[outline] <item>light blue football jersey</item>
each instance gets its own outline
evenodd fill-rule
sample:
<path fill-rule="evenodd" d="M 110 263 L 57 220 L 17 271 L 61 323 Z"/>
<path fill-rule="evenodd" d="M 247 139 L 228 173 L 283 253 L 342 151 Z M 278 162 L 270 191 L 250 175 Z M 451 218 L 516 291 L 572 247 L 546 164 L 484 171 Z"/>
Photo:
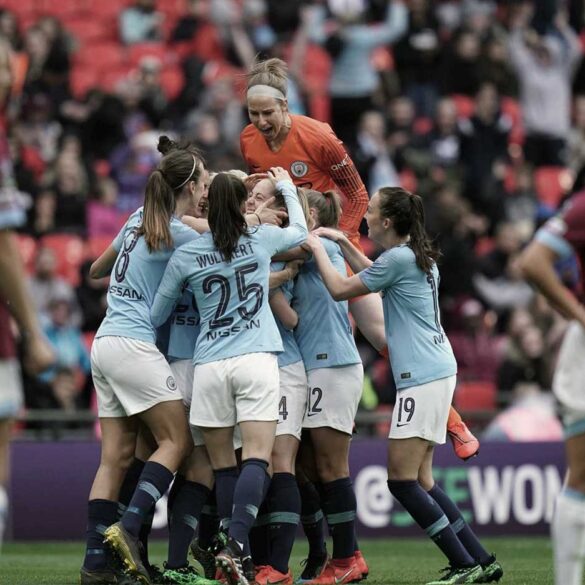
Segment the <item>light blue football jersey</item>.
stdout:
<path fill-rule="evenodd" d="M 395 382 L 398 390 L 451 376 L 457 374 L 457 365 L 450 343 L 441 325 L 438 298 L 439 274 L 436 263 L 427 275 L 417 266 L 414 253 L 408 245 L 404 244 L 387 250 L 379 256 L 373 265 L 359 273 L 360 279 L 371 292 L 382 292 L 386 335 Z"/>
<path fill-rule="evenodd" d="M 150 253 L 143 237 L 136 234 L 142 220 L 142 207 L 132 214 L 112 243 L 113 247 L 119 252 L 111 274 L 107 297 L 108 308 L 104 319 L 95 336 L 122 336 L 155 344 L 156 334 L 150 318 L 150 309 L 156 292 L 165 269 L 174 249 L 199 237 L 197 233 L 175 217 L 171 219 L 170 227 L 174 246 Z"/>
<path fill-rule="evenodd" d="M 170 362 L 178 360 L 193 358 L 196 341 L 200 331 L 200 318 L 194 295 L 188 287 L 185 287 L 179 303 L 176 305 L 170 320 L 170 328 L 167 355 Z"/>
<path fill-rule="evenodd" d="M 294 336 L 294 332 L 285 328 L 277 317 L 275 319 L 283 344 L 283 351 L 278 354 L 278 367 L 281 368 L 297 362 L 301 361 L 302 357 Z M 294 282 L 288 281 L 273 292 L 281 291 L 290 305 L 293 295 Z M 273 262 L 270 268 L 272 272 L 277 272 L 283 270 L 285 266 L 285 262 Z"/>
<path fill-rule="evenodd" d="M 215 247 L 210 231 L 176 250 L 167 267 L 153 305 L 151 314 L 154 325 L 158 326 L 166 320 L 182 290 L 183 283 L 188 283 L 195 297 L 201 320 L 201 330 L 198 337 L 193 358 L 194 364 L 204 363 L 256 352 L 281 352 L 283 347 L 276 324 L 268 303 L 270 261 L 272 256 L 301 244 L 308 234 L 304 216 L 293 183 L 281 180 L 277 185 L 286 198 L 290 225 L 284 229 L 266 225 L 250 229 L 248 234 L 240 237 L 231 261 L 227 263 Z"/>
<path fill-rule="evenodd" d="M 314 369 L 345 366 L 361 362 L 348 316 L 348 301 L 337 302 L 331 297 L 322 280 L 315 262 L 312 258 L 303 264 L 297 277 L 293 292 L 293 301 L 292 306 L 299 316 L 299 322 L 294 332 L 307 372 Z M 331 261 L 338 272 L 346 277 L 347 271 L 344 259 L 338 244 L 325 238 L 320 239 Z"/>

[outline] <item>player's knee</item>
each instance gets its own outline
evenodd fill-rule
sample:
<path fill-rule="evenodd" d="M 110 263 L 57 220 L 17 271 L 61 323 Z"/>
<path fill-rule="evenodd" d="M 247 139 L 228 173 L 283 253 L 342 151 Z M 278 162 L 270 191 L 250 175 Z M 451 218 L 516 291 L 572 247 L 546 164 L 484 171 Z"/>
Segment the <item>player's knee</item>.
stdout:
<path fill-rule="evenodd" d="M 334 457 L 318 457 L 316 461 L 317 472 L 322 483 L 323 482 L 329 482 L 349 476 L 349 467 L 347 461 L 339 461 Z"/>
<path fill-rule="evenodd" d="M 294 474 L 295 470 L 295 466 L 294 457 L 290 453 L 286 453 L 275 450 L 273 450 L 271 463 L 274 473 L 290 473 Z"/>

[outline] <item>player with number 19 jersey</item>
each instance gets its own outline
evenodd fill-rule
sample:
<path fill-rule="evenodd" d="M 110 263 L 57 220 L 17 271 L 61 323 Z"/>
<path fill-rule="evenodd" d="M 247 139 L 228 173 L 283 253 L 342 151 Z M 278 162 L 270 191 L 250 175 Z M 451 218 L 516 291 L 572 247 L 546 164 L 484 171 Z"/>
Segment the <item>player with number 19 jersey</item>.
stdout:
<path fill-rule="evenodd" d="M 457 365 L 450 343 L 441 325 L 438 298 L 439 274 L 436 263 L 426 275 L 417 265 L 414 253 L 407 243 L 385 250 L 370 267 L 359 273 L 360 279 L 371 292 L 382 292 L 387 343 L 390 351 L 390 359 L 397 389 L 399 390 L 456 375 Z"/>

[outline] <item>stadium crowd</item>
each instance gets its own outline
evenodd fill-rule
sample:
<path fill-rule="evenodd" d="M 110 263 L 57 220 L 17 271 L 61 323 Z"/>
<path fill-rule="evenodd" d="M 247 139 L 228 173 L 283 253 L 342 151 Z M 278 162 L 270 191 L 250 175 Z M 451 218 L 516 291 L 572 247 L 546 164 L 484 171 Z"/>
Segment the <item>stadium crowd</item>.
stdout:
<path fill-rule="evenodd" d="M 18 237 L 29 271 L 31 292 L 59 364 L 38 378 L 26 378 L 26 408 L 86 409 L 94 405 L 88 355 L 93 336 L 105 314 L 107 282 L 89 278 L 89 266 L 116 235 L 131 211 L 141 205 L 147 178 L 161 159 L 155 147 L 160 133 L 186 137 L 202 150 L 209 170 L 246 169 L 240 151 L 239 134 L 247 122 L 242 78 L 256 56 L 285 58 L 289 64 L 289 111 L 329 122 L 348 149 L 371 196 L 381 186 L 400 185 L 423 196 L 428 230 L 441 248 L 441 316 L 460 368 L 455 404 L 464 411 L 493 413 L 486 437 L 560 439 L 558 424 L 521 426 L 537 414 L 546 422 L 555 418 L 549 390 L 555 357 L 566 324 L 521 277 L 517 259 L 538 226 L 551 216 L 564 196 L 585 186 L 585 66 L 580 62 L 584 13 L 583 2 L 456 0 L 363 1 L 185 0 L 60 0 L 5 0 L 0 11 L 0 39 L 12 47 L 14 82 L 11 102 L 2 125 L 7 129 L 9 147 L 0 157 L 12 157 L 19 196 L 28 200 L 28 222 Z M 358 345 L 366 373 L 362 409 L 385 409 L 394 399 L 388 363 L 358 333 Z M 558 266 L 565 283 L 577 287 L 577 264 L 574 258 Z M 364 235 L 361 242 L 371 259 L 381 253 Z"/>

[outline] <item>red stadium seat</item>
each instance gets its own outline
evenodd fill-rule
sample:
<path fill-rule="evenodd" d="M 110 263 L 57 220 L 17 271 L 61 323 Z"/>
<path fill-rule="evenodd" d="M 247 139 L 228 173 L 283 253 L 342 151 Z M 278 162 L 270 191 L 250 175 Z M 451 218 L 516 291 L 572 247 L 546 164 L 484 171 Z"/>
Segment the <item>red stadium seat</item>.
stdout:
<path fill-rule="evenodd" d="M 118 43 L 110 41 L 99 41 L 86 44 L 75 54 L 74 59 L 76 64 L 91 68 L 101 72 L 106 72 L 112 68 L 117 69 L 126 64 L 127 60 L 126 53 L 126 49 Z"/>
<path fill-rule="evenodd" d="M 108 247 L 112 243 L 112 238 L 109 236 L 94 236 L 89 239 L 86 244 L 85 257 L 92 260 L 98 258 Z"/>
<path fill-rule="evenodd" d="M 360 245 L 365 255 L 369 257 L 373 257 L 377 249 L 377 245 L 365 235 L 360 235 Z"/>
<path fill-rule="evenodd" d="M 18 234 L 17 239 L 18 247 L 27 272 L 30 274 L 33 270 L 34 261 L 36 256 L 37 244 L 36 240 L 32 237 L 24 234 Z"/>
<path fill-rule="evenodd" d="M 457 114 L 459 118 L 467 118 L 471 117 L 475 109 L 475 105 L 473 99 L 469 96 L 457 94 L 454 94 L 450 96 L 453 100 L 455 104 L 457 110 Z"/>
<path fill-rule="evenodd" d="M 97 70 L 90 67 L 77 66 L 72 69 L 70 77 L 70 87 L 71 91 L 76 98 L 81 99 L 84 97 L 89 90 L 99 85 L 99 73 Z"/>
<path fill-rule="evenodd" d="M 67 19 L 70 15 L 77 15 L 86 11 L 88 7 L 86 0 L 36 0 L 37 8 L 37 13 L 41 15 L 51 15 L 63 20 Z"/>
<path fill-rule="evenodd" d="M 91 347 L 96 334 L 96 332 L 92 331 L 88 331 L 90 332 L 84 332 L 83 335 L 83 341 L 85 346 L 89 353 L 90 351 L 91 353 Z"/>
<path fill-rule="evenodd" d="M 416 192 L 417 186 L 417 179 L 415 173 L 410 169 L 405 169 L 399 173 L 400 184 L 402 188 L 412 193 Z"/>
<path fill-rule="evenodd" d="M 130 4 L 132 3 L 132 0 L 85 0 L 88 12 L 92 15 L 92 17 L 103 19 L 118 18 L 119 14 Z"/>
<path fill-rule="evenodd" d="M 464 411 L 496 411 L 496 403 L 497 389 L 495 384 L 491 382 L 479 381 L 459 381 L 456 388 L 454 398 L 454 403 L 457 409 Z"/>
<path fill-rule="evenodd" d="M 2 0 L 1 8 L 9 10 L 17 14 L 20 21 L 26 15 L 36 14 L 38 11 L 39 0 Z"/>
<path fill-rule="evenodd" d="M 57 260 L 57 272 L 75 287 L 79 284 L 79 268 L 84 259 L 84 245 L 83 241 L 79 236 L 68 234 L 53 234 L 42 237 L 41 241 L 41 246 L 51 248 L 55 253 Z"/>
<path fill-rule="evenodd" d="M 109 38 L 109 32 L 102 21 L 89 19 L 86 17 L 77 17 L 75 18 L 64 21 L 65 28 L 84 46 L 90 43 L 94 43 Z"/>
<path fill-rule="evenodd" d="M 420 117 L 415 119 L 413 126 L 413 129 L 416 134 L 421 135 L 427 134 L 433 127 L 433 119 L 426 117 Z"/>
<path fill-rule="evenodd" d="M 553 208 L 557 207 L 561 199 L 565 193 L 570 187 L 571 183 L 571 178 L 568 170 L 563 167 L 555 167 L 554 166 L 537 168 L 534 173 L 535 188 L 539 201 Z"/>
<path fill-rule="evenodd" d="M 475 245 L 474 251 L 477 257 L 482 256 L 494 250 L 495 246 L 495 242 L 494 238 L 488 237 L 480 237 L 477 241 Z"/>
<path fill-rule="evenodd" d="M 167 60 L 167 51 L 166 47 L 163 43 L 153 42 L 148 43 L 137 43 L 128 47 L 128 60 L 130 65 L 134 66 L 138 66 L 141 60 L 145 57 L 154 57 L 160 60 L 160 62 L 164 64 Z"/>
<path fill-rule="evenodd" d="M 167 98 L 171 100 L 175 99 L 180 93 L 183 88 L 185 82 L 183 73 L 180 67 L 166 67 L 161 71 L 160 84 Z"/>

